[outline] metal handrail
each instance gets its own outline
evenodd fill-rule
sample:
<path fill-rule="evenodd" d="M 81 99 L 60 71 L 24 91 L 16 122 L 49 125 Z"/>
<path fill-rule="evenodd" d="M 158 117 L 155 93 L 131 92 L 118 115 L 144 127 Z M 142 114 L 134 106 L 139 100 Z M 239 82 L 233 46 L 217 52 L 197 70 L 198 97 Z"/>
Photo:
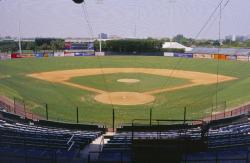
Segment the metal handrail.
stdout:
<path fill-rule="evenodd" d="M 104 136 L 102 136 L 102 141 L 101 139 L 99 151 L 101 152 L 103 148 L 104 144 Z"/>
<path fill-rule="evenodd" d="M 75 143 L 75 141 L 72 141 L 72 142 L 69 148 L 68 149 L 69 152 L 74 145 Z"/>
<path fill-rule="evenodd" d="M 71 142 L 75 135 L 73 134 L 69 140 L 68 140 L 67 144 L 69 144 Z"/>

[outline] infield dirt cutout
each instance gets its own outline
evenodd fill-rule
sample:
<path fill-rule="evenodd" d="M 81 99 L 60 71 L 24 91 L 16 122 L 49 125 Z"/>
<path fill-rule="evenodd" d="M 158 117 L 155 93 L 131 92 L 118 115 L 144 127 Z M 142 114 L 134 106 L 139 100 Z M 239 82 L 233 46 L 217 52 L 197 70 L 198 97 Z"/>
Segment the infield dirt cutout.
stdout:
<path fill-rule="evenodd" d="M 237 79 L 238 78 L 228 76 L 212 74 L 199 72 L 179 70 L 163 69 L 141 68 L 94 68 L 92 69 L 82 69 L 66 70 L 28 74 L 27 76 L 55 83 L 59 83 L 63 84 L 77 88 L 97 93 L 95 100 L 102 103 L 106 104 L 125 105 L 140 105 L 152 102 L 155 100 L 154 94 L 178 90 L 195 86 L 203 85 L 207 85 L 214 84 L 218 82 L 224 82 Z M 186 79 L 190 81 L 190 83 L 177 86 L 174 86 L 170 88 L 157 89 L 141 93 L 135 92 L 109 92 L 102 90 L 86 86 L 73 83 L 69 81 L 72 78 L 82 76 L 102 75 L 107 74 L 112 74 L 115 73 L 143 73 L 147 74 L 163 76 L 168 77 L 172 77 Z M 133 79 L 134 83 L 136 79 Z"/>

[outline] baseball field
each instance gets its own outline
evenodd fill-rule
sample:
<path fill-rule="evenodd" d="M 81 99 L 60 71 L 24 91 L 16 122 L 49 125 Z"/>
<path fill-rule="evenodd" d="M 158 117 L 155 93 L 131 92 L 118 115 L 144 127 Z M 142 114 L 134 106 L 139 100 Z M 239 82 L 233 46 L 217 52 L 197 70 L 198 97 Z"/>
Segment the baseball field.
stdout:
<path fill-rule="evenodd" d="M 16 97 L 17 99 L 24 100 L 28 110 L 40 116 L 45 116 L 45 104 L 48 104 L 49 119 L 70 122 L 76 122 L 76 107 L 79 107 L 79 121 L 82 123 L 98 123 L 110 126 L 112 121 L 112 110 L 115 109 L 116 125 L 130 123 L 132 119 L 143 118 L 149 118 L 149 112 L 152 108 L 153 118 L 162 119 L 178 119 L 183 118 L 183 108 L 187 107 L 187 118 L 202 118 L 210 115 L 212 110 L 216 113 L 250 102 L 250 70 L 250 65 L 248 62 L 226 61 L 221 61 L 201 59 L 193 59 L 158 57 L 130 56 L 107 56 L 105 57 L 86 57 L 38 58 L 20 59 L 0 62 L 0 94 L 11 98 Z"/>

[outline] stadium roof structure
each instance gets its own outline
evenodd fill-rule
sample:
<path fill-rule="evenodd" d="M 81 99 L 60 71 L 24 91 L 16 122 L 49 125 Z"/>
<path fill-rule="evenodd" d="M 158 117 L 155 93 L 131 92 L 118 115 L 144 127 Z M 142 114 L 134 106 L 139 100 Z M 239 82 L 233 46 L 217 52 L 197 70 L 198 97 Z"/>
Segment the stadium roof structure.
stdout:
<path fill-rule="evenodd" d="M 215 48 L 209 48 L 199 47 L 195 47 L 197 48 L 193 48 L 190 52 L 192 53 L 209 54 L 219 54 L 217 53 L 221 54 L 234 55 L 250 55 L 250 49 L 244 48 L 220 48 L 220 49 L 213 47 Z"/>
<path fill-rule="evenodd" d="M 186 53 L 187 52 L 188 52 L 192 50 L 192 48 L 188 47 L 185 46 L 177 42 L 165 42 L 162 47 L 162 48 L 167 49 L 184 49 Z"/>

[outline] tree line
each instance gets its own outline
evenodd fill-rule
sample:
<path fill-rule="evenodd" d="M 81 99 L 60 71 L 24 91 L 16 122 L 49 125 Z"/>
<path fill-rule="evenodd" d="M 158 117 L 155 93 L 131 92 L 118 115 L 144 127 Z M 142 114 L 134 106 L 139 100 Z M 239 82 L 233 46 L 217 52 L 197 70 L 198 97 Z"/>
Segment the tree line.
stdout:
<path fill-rule="evenodd" d="M 186 46 L 193 47 L 216 47 L 220 46 L 224 48 L 250 48 L 250 40 L 242 41 L 235 41 L 225 40 L 221 41 L 217 40 L 211 40 L 205 39 L 201 40 L 197 40 L 183 36 L 183 35 L 179 34 L 171 39 L 167 38 L 161 39 L 155 39 L 151 38 L 143 39 L 130 39 L 112 40 L 102 41 L 102 51 L 119 52 L 139 53 L 144 52 L 183 52 L 183 49 L 162 49 L 162 43 L 171 41 L 177 42 Z M 47 50 L 57 51 L 58 50 L 64 50 L 65 41 L 62 39 L 40 38 L 36 38 L 34 42 L 21 42 L 22 50 L 30 50 L 34 51 Z M 0 52 L 17 52 L 19 48 L 18 42 L 14 41 L 0 41 Z M 99 41 L 95 41 L 95 50 L 98 51 L 99 49 Z"/>
<path fill-rule="evenodd" d="M 221 40 L 203 39 L 199 39 L 201 40 L 196 39 L 188 38 L 182 35 L 183 34 L 177 34 L 172 40 L 172 41 L 177 42 L 186 46 L 193 47 L 191 46 L 198 47 L 216 47 L 221 46 L 223 48 L 250 48 L 250 39 L 243 41 L 239 41 L 225 40 Z"/>
<path fill-rule="evenodd" d="M 162 50 L 162 44 L 165 42 L 162 40 L 152 39 L 148 38 L 150 39 L 129 39 L 115 40 L 111 40 L 103 41 L 102 44 L 102 49 L 103 51 L 118 52 L 158 52 Z M 99 49 L 99 41 L 95 41 L 95 50 L 98 51 Z"/>
<path fill-rule="evenodd" d="M 64 50 L 64 44 L 65 44 L 63 39 L 35 39 L 35 41 L 25 41 L 21 42 L 21 43 L 22 50 L 29 50 L 33 51 L 48 50 L 55 51 L 60 50 Z M 0 51 L 3 52 L 17 52 L 19 48 L 19 45 L 17 41 L 0 41 Z"/>

